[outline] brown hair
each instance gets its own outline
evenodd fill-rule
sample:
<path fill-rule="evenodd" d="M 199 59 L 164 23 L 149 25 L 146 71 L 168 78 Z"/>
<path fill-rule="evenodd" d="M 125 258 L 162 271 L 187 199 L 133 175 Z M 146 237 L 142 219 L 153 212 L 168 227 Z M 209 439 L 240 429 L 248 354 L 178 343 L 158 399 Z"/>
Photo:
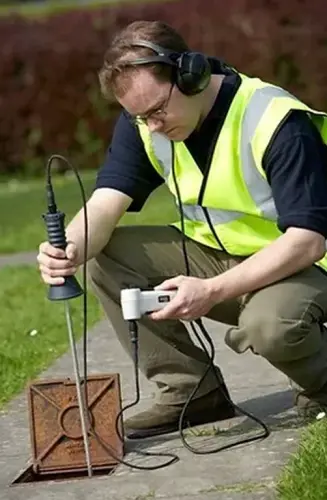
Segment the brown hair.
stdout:
<path fill-rule="evenodd" d="M 182 37 L 171 27 L 163 22 L 157 21 L 135 21 L 116 34 L 104 56 L 104 62 L 99 74 L 101 90 L 104 96 L 110 100 L 113 93 L 121 97 L 126 92 L 131 76 L 138 72 L 142 66 L 134 66 L 127 64 L 137 58 L 155 55 L 153 50 L 145 47 L 137 47 L 133 46 L 137 41 L 144 40 L 150 41 L 165 48 L 181 53 L 190 50 Z M 166 64 L 154 63 L 152 64 L 147 64 L 147 69 L 160 81 L 171 81 L 173 68 Z"/>

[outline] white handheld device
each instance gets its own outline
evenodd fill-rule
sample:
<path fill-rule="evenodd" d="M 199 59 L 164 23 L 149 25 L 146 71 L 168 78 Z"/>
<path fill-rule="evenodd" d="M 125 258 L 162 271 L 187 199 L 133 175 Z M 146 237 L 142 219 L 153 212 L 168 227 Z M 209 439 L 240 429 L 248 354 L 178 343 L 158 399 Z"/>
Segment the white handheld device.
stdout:
<path fill-rule="evenodd" d="M 173 298 L 178 291 L 150 290 L 143 291 L 138 288 L 132 288 L 130 289 L 125 289 L 121 290 L 121 306 L 124 320 L 135 320 L 140 318 L 144 314 L 159 310 L 166 306 Z"/>

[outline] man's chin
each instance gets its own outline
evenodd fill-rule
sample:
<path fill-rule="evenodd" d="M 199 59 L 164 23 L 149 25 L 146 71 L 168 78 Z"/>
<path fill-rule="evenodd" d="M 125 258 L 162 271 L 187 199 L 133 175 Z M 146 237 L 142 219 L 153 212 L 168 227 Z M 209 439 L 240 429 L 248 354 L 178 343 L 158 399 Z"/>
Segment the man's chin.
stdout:
<path fill-rule="evenodd" d="M 186 131 L 181 129 L 176 128 L 171 130 L 170 130 L 166 133 L 165 134 L 168 139 L 173 141 L 176 142 L 180 142 L 185 141 L 190 134 Z"/>

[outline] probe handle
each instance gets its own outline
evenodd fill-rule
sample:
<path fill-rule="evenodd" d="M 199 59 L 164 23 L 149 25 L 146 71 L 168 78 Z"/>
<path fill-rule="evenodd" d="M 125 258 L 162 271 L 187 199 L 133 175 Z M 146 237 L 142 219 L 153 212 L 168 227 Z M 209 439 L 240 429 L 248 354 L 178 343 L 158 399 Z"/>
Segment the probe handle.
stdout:
<path fill-rule="evenodd" d="M 55 247 L 65 249 L 67 245 L 64 222 L 65 216 L 63 212 L 58 211 L 54 213 L 47 213 L 42 215 L 46 225 L 48 237 L 48 241 Z"/>
<path fill-rule="evenodd" d="M 49 212 L 42 215 L 43 219 L 45 220 L 48 236 L 48 242 L 57 248 L 65 249 L 67 245 L 64 223 L 65 214 L 59 211 L 53 213 Z M 49 300 L 68 300 L 79 296 L 83 294 L 83 291 L 76 279 L 75 276 L 66 276 L 63 284 L 57 285 L 50 285 L 48 296 Z"/>

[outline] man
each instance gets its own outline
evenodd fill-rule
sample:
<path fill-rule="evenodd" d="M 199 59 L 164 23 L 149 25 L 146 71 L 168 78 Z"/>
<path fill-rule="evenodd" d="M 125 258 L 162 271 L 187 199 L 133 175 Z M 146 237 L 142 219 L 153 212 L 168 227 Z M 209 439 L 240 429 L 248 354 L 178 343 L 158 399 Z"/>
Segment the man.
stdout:
<path fill-rule="evenodd" d="M 317 409 L 327 404 L 327 335 L 323 325 L 327 316 L 327 263 L 325 242 L 327 235 L 326 195 L 327 191 L 326 162 L 327 121 L 325 115 L 311 109 L 285 91 L 255 78 L 249 78 L 215 59 L 191 52 L 182 38 L 170 27 L 160 22 L 137 21 L 128 26 L 113 39 L 100 74 L 101 89 L 106 97 L 111 92 L 124 109 L 117 123 L 106 160 L 98 175 L 96 188 L 88 203 L 89 229 L 89 270 L 92 284 L 124 348 L 130 353 L 130 343 L 119 305 L 120 290 L 129 285 L 147 288 L 177 289 L 177 295 L 165 308 L 142 318 L 140 322 L 140 367 L 145 376 L 157 385 L 157 398 L 153 407 L 125 421 L 125 433 L 131 438 L 151 436 L 176 430 L 183 405 L 206 369 L 208 361 L 203 351 L 193 344 L 182 321 L 207 316 L 231 325 L 225 339 L 228 346 L 238 353 L 251 349 L 254 354 L 262 356 L 302 388 L 296 403 Z M 164 181 L 177 198 L 182 209 L 190 276 L 186 276 L 180 225 L 165 227 L 115 227 L 126 210 L 139 211 L 150 193 Z M 40 245 L 38 260 L 43 279 L 48 284 L 62 284 L 65 276 L 73 274 L 83 261 L 83 213 L 79 212 L 67 228 L 68 246 L 66 252 L 53 248 L 46 241 Z M 209 373 L 188 409 L 187 419 L 191 425 L 228 418 L 234 415 L 233 407 L 224 396 L 229 394 L 217 366 L 216 373 Z M 217 375 L 222 384 L 217 391 Z"/>

